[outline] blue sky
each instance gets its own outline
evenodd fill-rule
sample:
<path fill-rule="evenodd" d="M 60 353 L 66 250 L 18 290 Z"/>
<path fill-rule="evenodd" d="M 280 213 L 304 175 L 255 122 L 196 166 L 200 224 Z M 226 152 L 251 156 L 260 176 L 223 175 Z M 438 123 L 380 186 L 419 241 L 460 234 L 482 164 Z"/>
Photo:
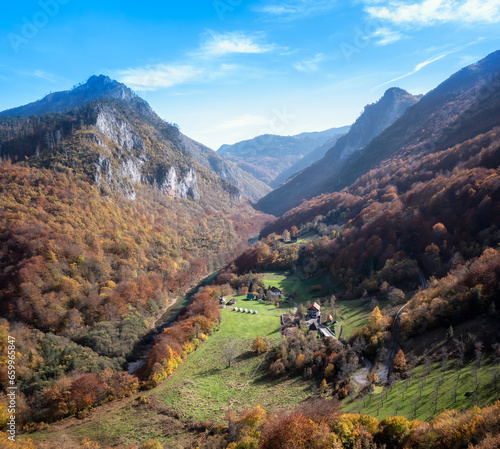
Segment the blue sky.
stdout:
<path fill-rule="evenodd" d="M 376 101 L 388 87 L 397 86 L 416 94 L 427 92 L 460 68 L 476 61 L 500 48 L 500 0 L 356 0 L 348 3 L 335 0 L 258 0 L 155 1 L 75 0 L 24 0 L 3 3 L 0 19 L 0 110 L 34 101 L 52 91 L 65 90 L 95 74 L 105 74 L 128 85 L 149 102 L 162 118 L 179 124 L 185 134 L 215 149 L 224 143 L 231 143 L 265 133 L 289 135 L 307 131 L 316 131 L 352 123 L 367 104 Z"/>

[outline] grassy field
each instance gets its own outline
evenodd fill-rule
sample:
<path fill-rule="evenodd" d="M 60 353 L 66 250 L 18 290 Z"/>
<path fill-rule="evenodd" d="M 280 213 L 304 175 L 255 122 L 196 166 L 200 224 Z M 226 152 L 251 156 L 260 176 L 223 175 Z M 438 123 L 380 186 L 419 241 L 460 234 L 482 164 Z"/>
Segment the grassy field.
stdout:
<path fill-rule="evenodd" d="M 500 366 L 485 362 L 477 371 L 477 376 L 479 387 L 476 394 L 476 371 L 475 364 L 471 363 L 458 369 L 454 367 L 454 362 L 450 360 L 444 370 L 439 362 L 433 365 L 431 371 L 427 374 L 425 366 L 418 366 L 412 371 L 410 379 L 400 381 L 387 388 L 377 387 L 370 395 L 350 401 L 344 401 L 343 412 L 369 414 L 380 419 L 394 415 L 401 415 L 410 419 L 429 420 L 446 409 L 460 409 L 486 405 L 495 403 L 500 393 L 500 385 L 498 379 Z"/>
<path fill-rule="evenodd" d="M 334 286 L 328 285 L 328 276 L 325 274 L 321 274 L 312 278 L 308 279 L 298 273 L 278 272 L 263 272 L 263 281 L 266 287 L 273 286 L 285 291 L 289 294 L 296 292 L 294 301 L 304 304 L 314 302 L 314 297 L 320 295 L 327 296 Z M 314 286 L 322 286 L 321 290 L 317 291 L 313 291 Z"/>
<path fill-rule="evenodd" d="M 191 417 L 196 420 L 223 420 L 230 403 L 233 410 L 245 409 L 258 404 L 269 410 L 287 408 L 297 404 L 308 396 L 309 385 L 301 380 L 285 381 L 271 381 L 267 378 L 263 363 L 264 356 L 255 356 L 251 351 L 251 345 L 256 336 L 265 337 L 272 342 L 279 340 L 279 316 L 285 311 L 261 302 L 247 301 L 240 298 L 235 306 L 258 310 L 259 315 L 251 315 L 233 311 L 228 308 L 222 311 L 222 324 L 220 330 L 214 335 L 200 348 L 188 358 L 181 368 L 176 371 L 170 380 L 156 389 L 155 394 L 161 395 L 163 402 L 186 417 Z M 237 355 L 230 368 L 224 354 L 228 345 L 237 349 Z"/>
<path fill-rule="evenodd" d="M 259 315 L 252 315 L 236 312 L 229 308 L 222 310 L 222 323 L 219 331 L 214 334 L 183 363 L 167 381 L 152 390 L 131 398 L 113 402 L 97 408 L 91 415 L 83 420 L 72 418 L 53 425 L 49 431 L 30 435 L 34 440 L 49 441 L 78 441 L 87 438 L 109 445 L 125 445 L 136 444 L 152 439 L 158 439 L 168 448 L 182 448 L 194 435 L 185 429 L 184 420 L 223 422 L 229 406 L 236 412 L 251 408 L 258 404 L 270 411 L 291 409 L 313 394 L 310 383 L 304 381 L 300 378 L 272 380 L 266 376 L 265 356 L 256 356 L 251 351 L 251 345 L 256 336 L 266 337 L 272 342 L 279 339 L 279 316 L 287 311 L 261 302 L 249 301 L 237 296 L 237 306 L 257 310 Z M 230 368 L 224 356 L 224 350 L 229 345 L 237 349 L 235 360 Z M 144 399 L 142 405 L 136 400 L 139 395 Z M 181 419 L 175 418 L 176 413 Z"/>

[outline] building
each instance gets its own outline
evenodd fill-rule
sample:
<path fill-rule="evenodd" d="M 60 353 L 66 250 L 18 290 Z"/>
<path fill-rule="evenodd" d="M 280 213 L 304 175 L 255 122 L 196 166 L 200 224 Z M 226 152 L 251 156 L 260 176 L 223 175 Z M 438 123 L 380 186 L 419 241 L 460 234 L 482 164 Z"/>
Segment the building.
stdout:
<path fill-rule="evenodd" d="M 248 293 L 246 299 L 248 300 L 252 300 L 254 299 L 254 295 L 250 293 Z"/>
<path fill-rule="evenodd" d="M 273 296 L 281 297 L 283 294 L 283 292 L 279 289 L 273 286 L 273 287 L 270 288 L 269 291 Z"/>
<path fill-rule="evenodd" d="M 315 320 L 320 318 L 321 314 L 321 309 L 320 305 L 315 302 L 312 305 L 307 308 L 307 315 L 306 320 Z"/>
<path fill-rule="evenodd" d="M 228 304 L 229 305 L 231 306 L 236 304 L 236 298 L 235 300 L 234 298 L 230 300 Z"/>

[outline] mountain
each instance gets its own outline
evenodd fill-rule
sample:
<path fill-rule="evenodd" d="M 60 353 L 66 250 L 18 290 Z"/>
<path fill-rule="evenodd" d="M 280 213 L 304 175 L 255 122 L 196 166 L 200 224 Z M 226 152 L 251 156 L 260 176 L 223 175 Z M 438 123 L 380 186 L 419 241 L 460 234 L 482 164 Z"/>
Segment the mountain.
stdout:
<path fill-rule="evenodd" d="M 339 137 L 346 132 L 344 128 L 334 128 L 321 132 L 302 133 L 294 136 L 283 136 L 267 134 L 231 145 L 224 145 L 219 148 L 218 153 L 235 163 L 239 167 L 269 185 L 273 185 L 274 180 L 283 172 L 288 169 L 294 164 L 320 146 L 331 140 Z"/>
<path fill-rule="evenodd" d="M 245 180 L 251 177 L 214 152 L 184 136 L 177 127 L 161 120 L 143 99 L 129 93 L 125 98 L 98 97 L 80 106 L 64 109 L 62 98 L 65 94 L 73 107 L 72 92 L 57 95 L 59 112 L 45 112 L 40 115 L 0 118 L 0 335 L 13 335 L 19 348 L 17 363 L 24 368 L 18 372 L 19 392 L 23 401 L 23 416 L 18 425 L 41 421 L 51 422 L 112 399 L 131 395 L 139 386 L 138 379 L 127 373 L 128 362 L 139 359 L 152 339 L 156 323 L 176 300 L 207 275 L 217 270 L 243 251 L 269 218 L 255 210 L 242 195 L 243 189 L 253 189 Z M 200 308 L 189 313 L 207 334 L 207 320 L 201 316 Z M 0 368 L 0 381 L 5 382 L 5 370 Z M 211 301 L 217 315 L 219 304 Z M 7 346 L 0 342 L 0 355 Z M 104 78 L 99 78 L 107 87 L 110 83 Z"/>
<path fill-rule="evenodd" d="M 11 133 L 6 131 L 0 140 L 2 156 L 17 159 L 37 155 L 47 162 L 69 146 L 73 148 L 75 157 L 83 157 L 82 153 L 77 151 L 80 144 L 87 149 L 90 145 L 94 154 L 92 161 L 87 160 L 87 174 L 100 182 L 112 183 L 123 178 L 121 190 L 133 196 L 133 185 L 146 176 L 153 183 L 151 176 L 141 172 L 141 167 L 152 154 L 158 154 L 158 163 L 168 166 L 170 161 L 175 162 L 182 153 L 184 160 L 181 167 L 170 166 L 164 175 L 180 196 L 187 196 L 188 185 L 194 175 L 190 170 L 193 160 L 208 169 L 228 183 L 242 195 L 252 201 L 256 201 L 270 190 L 268 186 L 246 173 L 214 151 L 196 142 L 179 132 L 175 125 L 168 124 L 159 117 L 147 103 L 126 86 L 102 75 L 91 77 L 86 83 L 71 90 L 51 94 L 39 101 L 0 113 L 1 120 L 0 128 L 12 129 Z M 109 152 L 114 147 L 121 166 L 116 172 L 111 169 L 117 164 L 109 164 Z M 100 168 L 95 170 L 89 167 L 89 162 Z M 194 190 L 190 196 L 197 196 Z M 107 173 L 99 173 L 104 169 Z"/>
<path fill-rule="evenodd" d="M 260 200 L 257 205 L 259 209 L 278 216 L 298 205 L 305 199 L 309 199 L 319 194 L 328 192 L 324 186 L 330 178 L 339 176 L 346 160 L 354 153 L 366 145 L 386 128 L 391 125 L 411 106 L 418 102 L 420 98 L 398 88 L 391 88 L 385 92 L 384 96 L 376 103 L 366 106 L 362 114 L 352 126 L 347 134 L 339 138 L 335 145 L 327 151 L 324 157 L 298 174 L 283 185 Z"/>
<path fill-rule="evenodd" d="M 339 133 L 332 137 L 320 146 L 316 148 L 299 160 L 289 168 L 284 171 L 279 175 L 270 183 L 271 187 L 276 188 L 284 182 L 295 175 L 300 171 L 324 157 L 327 151 L 332 148 L 341 137 L 349 132 L 351 127 L 349 126 L 338 128 Z"/>

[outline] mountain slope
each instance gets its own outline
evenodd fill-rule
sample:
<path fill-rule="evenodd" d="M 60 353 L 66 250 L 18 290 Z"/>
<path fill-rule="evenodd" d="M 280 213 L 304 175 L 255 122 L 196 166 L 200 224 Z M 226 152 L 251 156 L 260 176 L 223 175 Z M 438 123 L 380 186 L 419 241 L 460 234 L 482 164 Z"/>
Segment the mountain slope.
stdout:
<path fill-rule="evenodd" d="M 341 128 L 334 128 L 321 132 L 304 133 L 294 136 L 262 135 L 255 138 L 237 143 L 233 145 L 224 145 L 218 150 L 219 154 L 223 155 L 241 168 L 267 184 L 271 185 L 275 178 L 309 153 L 330 140 L 345 133 L 345 127 Z"/>
<path fill-rule="evenodd" d="M 305 200 L 321 194 L 340 190 L 354 182 L 361 176 L 385 160 L 398 153 L 404 154 L 417 151 L 429 151 L 446 148 L 473 137 L 482 132 L 486 132 L 498 124 L 499 119 L 500 51 L 496 51 L 477 63 L 461 70 L 427 94 L 417 103 L 408 109 L 400 118 L 362 149 L 339 161 L 339 153 L 333 149 L 326 154 L 325 158 L 301 173 L 281 187 L 262 199 L 258 204 L 258 209 L 280 215 Z"/>
<path fill-rule="evenodd" d="M 162 120 L 150 107 L 147 103 L 126 86 L 101 75 L 92 77 L 85 83 L 70 91 L 54 93 L 37 102 L 0 113 L 0 128 L 4 132 L 0 135 L 1 155 L 15 159 L 33 156 L 47 149 L 57 152 L 71 144 L 67 141 L 75 138 L 75 131 L 81 131 L 85 127 L 87 134 L 85 146 L 89 146 L 89 139 L 95 144 L 92 150 L 99 152 L 95 146 L 109 145 L 104 143 L 104 137 L 112 140 L 119 152 L 126 154 L 135 152 L 136 157 L 142 158 L 141 154 L 152 149 L 144 147 L 149 142 L 153 142 L 156 149 L 151 152 L 163 152 L 164 161 L 158 161 L 168 165 L 169 159 L 176 160 L 180 156 L 173 153 L 184 154 L 185 164 L 180 170 L 187 173 L 191 164 L 188 160 L 194 160 L 223 179 L 251 201 L 256 201 L 270 190 L 268 186 L 252 177 L 213 151 L 183 135 L 176 127 Z M 133 160 L 122 164 L 121 172 L 134 183 L 139 181 L 138 165 L 142 165 L 144 161 Z M 46 118 L 26 117 L 32 114 L 57 114 Z M 178 182 L 176 173 L 171 182 Z M 9 119 L 13 117 L 22 116 L 26 118 Z M 148 133 L 154 133 L 152 141 Z M 142 133 L 137 131 L 142 127 Z"/>
<path fill-rule="evenodd" d="M 321 159 L 337 142 L 339 139 L 350 131 L 351 126 L 345 126 L 337 129 L 339 133 L 332 137 L 320 146 L 316 148 L 299 160 L 289 168 L 276 177 L 270 184 L 271 186 L 275 188 L 304 169 Z"/>
<path fill-rule="evenodd" d="M 282 186 L 260 200 L 257 205 L 259 209 L 278 216 L 298 205 L 305 199 L 309 199 L 319 194 L 329 192 L 322 185 L 331 178 L 339 175 L 350 155 L 366 145 L 386 128 L 392 124 L 411 106 L 418 102 L 419 98 L 401 89 L 393 88 L 387 91 L 377 103 L 366 106 L 364 111 L 350 129 L 349 133 L 339 138 L 335 146 L 328 151 L 323 158 L 301 172 Z"/>

